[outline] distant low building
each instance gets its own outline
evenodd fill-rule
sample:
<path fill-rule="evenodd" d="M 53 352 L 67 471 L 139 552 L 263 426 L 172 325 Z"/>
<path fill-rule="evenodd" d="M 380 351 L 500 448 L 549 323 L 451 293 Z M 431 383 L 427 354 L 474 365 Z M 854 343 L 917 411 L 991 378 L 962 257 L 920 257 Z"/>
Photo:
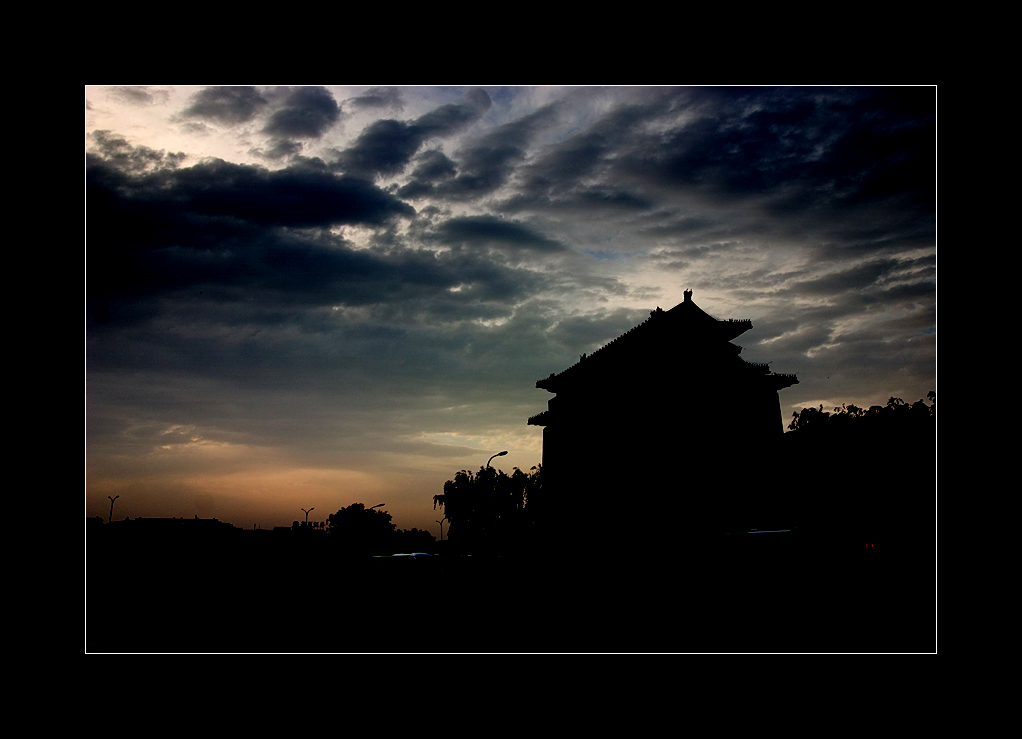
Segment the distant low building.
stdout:
<path fill-rule="evenodd" d="M 554 537 L 571 530 L 568 540 L 595 539 L 639 545 L 672 538 L 677 531 L 709 531 L 766 523 L 770 495 L 783 480 L 774 458 L 783 430 L 778 391 L 797 383 L 796 375 L 772 373 L 768 365 L 744 361 L 734 339 L 752 328 L 751 320 L 718 320 L 700 309 L 686 290 L 684 302 L 667 311 L 657 308 L 646 321 L 567 369 L 538 381 L 535 385 L 557 395 L 549 400 L 547 410 L 527 420 L 543 428 L 543 472 Z"/>
<path fill-rule="evenodd" d="M 186 539 L 204 541 L 214 541 L 235 536 L 243 530 L 226 522 L 222 522 L 215 518 L 208 519 L 196 517 L 192 518 L 178 517 L 138 517 L 134 519 L 126 518 L 104 527 L 110 535 L 125 538 L 160 540 L 172 538 L 176 540 Z"/>

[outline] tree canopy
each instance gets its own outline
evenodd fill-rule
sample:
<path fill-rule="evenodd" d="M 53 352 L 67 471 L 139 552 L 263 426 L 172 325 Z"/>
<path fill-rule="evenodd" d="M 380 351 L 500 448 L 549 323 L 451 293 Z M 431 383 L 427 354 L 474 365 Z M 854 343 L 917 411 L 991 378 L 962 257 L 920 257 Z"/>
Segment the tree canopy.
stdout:
<path fill-rule="evenodd" d="M 822 403 L 818 408 L 805 408 L 792 414 L 793 418 L 787 429 L 791 431 L 815 431 L 824 429 L 845 428 L 853 421 L 860 425 L 873 427 L 890 426 L 913 422 L 921 423 L 936 416 L 935 391 L 927 393 L 930 405 L 921 399 L 910 405 L 900 398 L 890 397 L 885 406 L 874 405 L 867 409 L 860 408 L 852 404 L 835 407 L 832 412 L 824 411 Z"/>
<path fill-rule="evenodd" d="M 427 531 L 414 528 L 410 530 L 398 530 L 392 520 L 391 514 L 375 507 L 367 508 L 363 503 L 359 502 L 343 508 L 328 517 L 327 530 L 332 541 L 341 548 L 344 553 L 355 555 L 382 555 L 401 552 L 427 551 L 432 549 L 436 538 Z"/>
<path fill-rule="evenodd" d="M 795 412 L 784 438 L 782 465 L 798 474 L 786 488 L 797 516 L 798 525 L 829 534 L 840 529 L 870 536 L 887 536 L 889 541 L 909 542 L 922 552 L 930 545 L 920 537 L 932 534 L 934 524 L 937 474 L 935 391 L 927 395 L 928 405 L 923 399 L 910 404 L 897 397 L 890 397 L 885 406 L 874 405 L 866 409 L 844 404 L 828 412 L 821 406 Z"/>
<path fill-rule="evenodd" d="M 391 515 L 385 511 L 373 508 L 367 508 L 360 501 L 343 508 L 328 517 L 327 529 L 333 540 L 349 553 L 358 554 L 377 554 L 388 553 L 396 526 L 391 520 Z"/>
<path fill-rule="evenodd" d="M 542 505 L 542 465 L 538 465 L 525 472 L 516 467 L 511 475 L 491 467 L 482 467 L 475 473 L 463 469 L 445 483 L 443 494 L 434 496 L 434 509 L 440 507 L 450 525 L 448 537 L 453 546 L 463 551 L 505 551 L 522 547 L 534 539 L 537 519 Z"/>

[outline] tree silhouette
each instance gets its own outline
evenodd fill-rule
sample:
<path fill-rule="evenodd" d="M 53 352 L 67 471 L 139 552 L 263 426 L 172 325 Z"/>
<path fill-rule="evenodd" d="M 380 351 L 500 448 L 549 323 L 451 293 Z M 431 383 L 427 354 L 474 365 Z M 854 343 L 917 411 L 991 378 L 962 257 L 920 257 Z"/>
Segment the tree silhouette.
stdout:
<path fill-rule="evenodd" d="M 441 507 L 449 522 L 448 539 L 455 548 L 463 552 L 497 552 L 521 549 L 533 542 L 536 536 L 537 519 L 542 508 L 542 465 L 538 465 L 525 472 L 516 467 L 511 475 L 491 467 L 481 467 L 476 474 L 463 469 L 445 483 L 443 494 L 434 496 L 434 508 Z"/>
<path fill-rule="evenodd" d="M 387 554 L 392 546 L 396 525 L 391 522 L 391 515 L 383 510 L 366 508 L 363 503 L 358 502 L 343 508 L 328 517 L 327 530 L 333 540 L 348 554 Z"/>
<path fill-rule="evenodd" d="M 796 525 L 828 537 L 838 533 L 871 539 L 879 537 L 926 552 L 935 523 L 936 459 L 936 430 L 935 391 L 928 394 L 929 406 L 923 399 L 911 404 L 891 396 L 885 406 L 874 405 L 867 409 L 845 404 L 828 412 L 821 406 L 795 412 L 784 439 L 782 464 L 801 475 L 800 483 L 789 488 Z"/>
<path fill-rule="evenodd" d="M 867 426 L 872 430 L 877 430 L 881 427 L 890 428 L 899 425 L 913 424 L 922 427 L 927 419 L 936 419 L 935 391 L 931 391 L 926 395 L 932 404 L 927 406 L 925 401 L 921 399 L 910 405 L 900 398 L 891 396 L 884 407 L 875 405 L 866 410 L 853 405 L 843 405 L 834 408 L 832 413 L 823 410 L 822 404 L 817 408 L 804 408 L 800 411 L 794 412 L 792 420 L 788 426 L 789 431 L 816 433 L 837 428 L 847 428 L 850 420 L 864 419 L 863 427 Z"/>
<path fill-rule="evenodd" d="M 414 527 L 410 530 L 396 530 L 392 538 L 393 544 L 392 548 L 396 552 L 404 552 L 408 553 L 419 552 L 430 552 L 435 548 L 436 538 L 433 534 L 425 530 L 420 530 Z"/>

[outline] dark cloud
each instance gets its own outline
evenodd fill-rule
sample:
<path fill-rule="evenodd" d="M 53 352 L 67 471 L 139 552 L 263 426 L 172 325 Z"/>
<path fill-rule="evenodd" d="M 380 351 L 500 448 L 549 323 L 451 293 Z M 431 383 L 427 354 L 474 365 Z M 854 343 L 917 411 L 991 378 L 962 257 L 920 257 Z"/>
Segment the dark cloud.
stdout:
<path fill-rule="evenodd" d="M 184 116 L 195 117 L 227 125 L 234 125 L 250 121 L 268 104 L 268 100 L 254 87 L 207 87 L 193 95 L 191 105 L 182 112 Z"/>
<path fill-rule="evenodd" d="M 564 346 L 573 353 L 594 351 L 643 322 L 650 315 L 646 310 L 618 309 L 613 312 L 565 317 L 560 320 L 549 331 L 551 338 Z"/>
<path fill-rule="evenodd" d="M 366 181 L 335 174 L 313 166 L 294 166 L 274 171 L 212 159 L 188 168 L 152 170 L 138 174 L 111 166 L 120 160 L 106 161 L 93 156 L 87 168 L 89 291 L 102 320 L 112 301 L 195 287 L 228 293 L 251 285 L 294 295 L 299 301 L 341 274 L 353 281 L 346 292 L 359 301 L 358 279 L 374 285 L 387 280 L 388 263 L 349 249 L 341 239 L 291 233 L 295 229 L 323 228 L 343 224 L 383 227 L 392 218 L 412 217 L 415 210 Z M 153 307 L 147 301 L 137 309 L 143 313 Z"/>
<path fill-rule="evenodd" d="M 594 120 L 581 131 L 536 152 L 531 161 L 519 172 L 514 194 L 502 203 L 502 209 L 514 212 L 528 209 L 549 210 L 589 210 L 601 206 L 616 208 L 645 209 L 652 206 L 652 201 L 643 194 L 625 188 L 620 177 L 611 167 L 623 153 L 630 151 L 643 127 L 656 122 L 672 108 L 674 93 L 650 100 L 644 99 L 617 104 Z M 562 116 L 566 104 L 548 106 L 547 114 Z"/>
<path fill-rule="evenodd" d="M 510 269 L 469 253 L 435 254 L 400 248 L 383 253 L 354 249 L 338 239 L 311 238 L 301 234 L 274 231 L 244 242 L 220 244 L 216 251 L 180 248 L 149 250 L 144 267 L 133 275 L 133 294 L 112 296 L 109 324 L 90 323 L 89 366 L 122 372 L 180 373 L 243 386 L 336 393 L 360 383 L 396 398 L 412 388 L 458 381 L 485 384 L 465 362 L 509 347 L 493 346 L 483 351 L 477 320 L 508 320 L 517 306 L 542 287 L 541 278 L 526 271 Z M 91 299 L 96 284 L 95 271 L 109 265 L 97 263 L 90 248 L 88 293 Z"/>
<path fill-rule="evenodd" d="M 414 209 L 366 181 L 306 166 L 295 166 L 277 170 L 269 170 L 258 166 L 233 164 L 222 160 L 207 160 L 191 167 L 157 175 L 137 183 L 136 196 L 148 202 L 164 204 L 174 212 L 183 215 L 193 214 L 222 219 L 228 218 L 261 225 L 303 227 L 342 224 L 381 224 L 393 217 L 414 215 Z"/>
<path fill-rule="evenodd" d="M 452 135 L 478 121 L 490 106 L 489 96 L 482 90 L 472 90 L 465 94 L 465 102 L 441 106 L 408 123 L 390 119 L 375 121 L 363 131 L 351 147 L 340 153 L 336 165 L 348 173 L 366 177 L 397 174 L 403 171 L 425 141 L 431 138 L 440 138 Z"/>
<path fill-rule="evenodd" d="M 167 91 L 143 86 L 137 86 L 133 87 L 114 87 L 110 88 L 111 93 L 119 99 L 130 104 L 144 106 L 152 105 L 167 102 L 169 95 Z"/>
<path fill-rule="evenodd" d="M 184 169 L 134 173 L 121 170 L 96 156 L 88 165 L 87 288 L 90 322 L 95 327 L 152 326 L 171 317 L 182 325 L 206 324 L 271 326 L 296 322 L 315 332 L 316 312 L 334 306 L 367 307 L 386 320 L 415 325 L 428 320 L 440 325 L 461 321 L 505 319 L 513 307 L 541 287 L 543 279 L 533 272 L 491 260 L 485 250 L 452 250 L 441 253 L 406 247 L 398 239 L 385 248 L 358 249 L 326 228 L 339 223 L 386 229 L 390 219 L 415 215 L 410 207 L 366 181 L 334 173 L 311 160 L 279 170 L 212 160 Z M 493 219 L 449 221 L 441 228 L 444 238 L 470 244 L 544 251 L 562 249 L 558 243 L 522 225 Z"/>
<path fill-rule="evenodd" d="M 577 135 L 556 146 L 552 147 L 537 161 L 528 168 L 525 174 L 524 189 L 535 192 L 540 191 L 545 192 L 553 188 L 560 189 L 573 187 L 580 179 L 596 173 L 608 155 L 612 152 L 613 141 L 604 131 L 594 131 L 581 135 Z"/>
<path fill-rule="evenodd" d="M 654 206 L 654 201 L 649 198 L 627 191 L 615 189 L 611 187 L 588 187 L 579 189 L 576 193 L 574 202 L 568 201 L 563 205 L 573 204 L 581 209 L 646 210 Z"/>
<path fill-rule="evenodd" d="M 412 126 L 426 138 L 447 136 L 464 129 L 479 120 L 489 109 L 492 103 L 487 93 L 481 89 L 472 89 L 463 94 L 464 102 L 442 105 L 429 112 L 425 113 L 413 122 Z"/>
<path fill-rule="evenodd" d="M 398 88 L 382 88 L 378 87 L 367 90 L 360 95 L 349 99 L 346 102 L 353 107 L 366 109 L 381 108 L 389 108 L 399 110 L 403 110 L 404 105 L 402 95 Z"/>
<path fill-rule="evenodd" d="M 890 274 L 899 264 L 897 260 L 887 259 L 874 261 L 858 265 L 851 268 L 834 272 L 818 278 L 796 282 L 788 286 L 787 292 L 800 295 L 830 295 L 850 290 L 861 290 L 875 284 L 880 280 Z"/>
<path fill-rule="evenodd" d="M 411 181 L 396 192 L 400 197 L 410 199 L 423 198 L 434 194 L 437 183 L 455 176 L 457 169 L 455 163 L 442 152 L 437 150 L 424 152 L 416 158 L 417 165 L 413 171 Z"/>
<path fill-rule="evenodd" d="M 516 164 L 524 158 L 525 152 L 523 147 L 498 135 L 487 136 L 485 140 L 463 150 L 458 161 L 458 174 L 452 179 L 439 185 L 436 193 L 441 197 L 461 199 L 471 199 L 493 192 L 507 182 Z"/>
<path fill-rule="evenodd" d="M 157 169 L 178 167 L 186 158 L 184 152 L 168 153 L 163 150 L 157 151 L 145 146 L 133 146 L 123 137 L 106 130 L 96 130 L 90 136 L 92 150 L 119 170 L 136 173 Z"/>
<path fill-rule="evenodd" d="M 719 242 L 715 243 L 701 244 L 688 246 L 678 249 L 662 249 L 650 255 L 650 260 L 656 264 L 659 269 L 681 270 L 688 269 L 695 262 L 712 258 L 726 257 L 740 246 L 737 242 Z"/>
<path fill-rule="evenodd" d="M 931 248 L 935 237 L 935 94 L 930 88 L 699 88 L 690 90 L 666 90 L 632 98 L 622 94 L 617 103 L 590 117 L 569 136 L 526 151 L 512 177 L 505 179 L 494 209 L 539 221 L 546 217 L 576 217 L 633 235 L 635 246 L 698 248 L 720 243 L 742 243 L 762 255 L 809 250 L 819 259 L 840 263 L 898 254 L 906 249 Z M 441 197 L 460 181 L 462 161 L 454 156 L 460 174 L 435 183 L 413 179 L 401 193 L 410 197 Z M 671 262 L 675 271 L 691 270 L 699 255 L 690 253 Z"/>
<path fill-rule="evenodd" d="M 252 153 L 265 159 L 274 160 L 279 160 L 296 157 L 303 151 L 303 145 L 301 142 L 284 139 L 280 139 L 272 142 L 272 146 L 267 149 L 253 149 Z"/>
<path fill-rule="evenodd" d="M 905 282 L 901 277 L 907 277 L 909 282 L 918 285 L 924 285 L 932 293 L 936 285 L 929 279 L 919 282 L 919 276 L 935 277 L 935 270 L 923 268 L 911 267 L 906 275 L 906 262 L 898 259 L 880 259 L 866 262 L 819 277 L 791 282 L 785 289 L 785 293 L 802 296 L 836 296 L 847 291 L 856 291 L 860 293 L 870 288 L 890 289 Z"/>
<path fill-rule="evenodd" d="M 440 151 L 427 151 L 418 157 L 418 165 L 413 172 L 412 178 L 432 182 L 453 176 L 457 170 L 455 163 Z"/>
<path fill-rule="evenodd" d="M 714 198 L 770 197 L 774 210 L 792 212 L 821 207 L 840 208 L 896 197 L 921 213 L 933 208 L 935 125 L 935 92 L 928 88 L 829 88 L 818 90 L 800 88 L 700 89 L 690 104 L 692 115 L 660 132 L 638 136 L 631 151 L 621 159 L 621 172 L 675 187 L 698 189 L 704 196 Z"/>
<path fill-rule="evenodd" d="M 451 219 L 442 224 L 438 230 L 440 240 L 448 244 L 493 245 L 544 252 L 564 251 L 564 245 L 543 235 L 523 224 L 490 216 L 469 216 Z"/>
<path fill-rule="evenodd" d="M 341 153 L 338 159 L 338 166 L 346 172 L 370 178 L 382 175 L 391 175 L 401 172 L 419 149 L 426 137 L 412 125 L 399 121 L 390 119 L 377 121 L 367 127 L 360 135 L 353 146 Z"/>
<path fill-rule="evenodd" d="M 555 123 L 557 119 L 557 106 L 547 106 L 510 123 L 499 126 L 462 148 L 458 153 L 456 162 L 451 162 L 451 171 L 445 171 L 442 178 L 435 175 L 433 168 L 424 171 L 418 168 L 412 173 L 412 180 L 398 192 L 404 197 L 419 197 L 432 196 L 444 199 L 465 200 L 474 199 L 493 192 L 508 182 L 516 166 L 526 158 L 529 144 L 539 132 Z"/>
<path fill-rule="evenodd" d="M 875 303 L 890 305 L 906 301 L 917 303 L 935 304 L 935 280 L 930 279 L 912 281 L 889 285 L 879 285 L 864 294 L 863 299 L 864 304 Z M 935 313 L 934 320 L 931 326 L 935 329 Z"/>
<path fill-rule="evenodd" d="M 263 131 L 271 135 L 284 138 L 319 138 L 339 120 L 341 112 L 340 107 L 329 91 L 322 87 L 300 87 L 292 90 L 285 99 L 284 106 L 271 115 Z"/>

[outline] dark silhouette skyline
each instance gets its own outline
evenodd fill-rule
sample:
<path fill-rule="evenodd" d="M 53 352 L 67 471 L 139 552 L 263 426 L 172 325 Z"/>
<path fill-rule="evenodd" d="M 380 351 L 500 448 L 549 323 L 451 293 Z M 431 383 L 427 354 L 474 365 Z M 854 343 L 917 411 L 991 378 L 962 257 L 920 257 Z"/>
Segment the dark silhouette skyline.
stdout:
<path fill-rule="evenodd" d="M 542 468 L 510 475 L 486 466 L 477 473 L 459 472 L 433 501 L 460 525 L 461 535 L 446 543 L 432 542 L 431 557 L 373 557 L 372 551 L 423 551 L 428 532 L 395 532 L 387 514 L 358 503 L 332 515 L 328 529 L 297 524 L 272 530 L 243 530 L 211 518 L 139 519 L 109 523 L 91 518 L 86 540 L 87 652 L 935 652 L 935 393 L 928 404 L 891 398 L 885 406 L 806 409 L 796 415 L 781 452 L 804 473 L 783 480 L 783 520 L 793 528 L 759 534 L 735 530 L 700 536 L 692 527 L 665 527 L 652 510 L 626 508 L 608 526 L 579 537 L 579 523 L 551 503 L 557 491 L 544 488 Z M 621 529 L 641 526 L 645 541 L 637 549 Z M 846 454 L 869 461 L 849 471 Z M 536 532 L 564 537 L 562 546 Z M 390 536 L 391 548 L 371 545 Z"/>

